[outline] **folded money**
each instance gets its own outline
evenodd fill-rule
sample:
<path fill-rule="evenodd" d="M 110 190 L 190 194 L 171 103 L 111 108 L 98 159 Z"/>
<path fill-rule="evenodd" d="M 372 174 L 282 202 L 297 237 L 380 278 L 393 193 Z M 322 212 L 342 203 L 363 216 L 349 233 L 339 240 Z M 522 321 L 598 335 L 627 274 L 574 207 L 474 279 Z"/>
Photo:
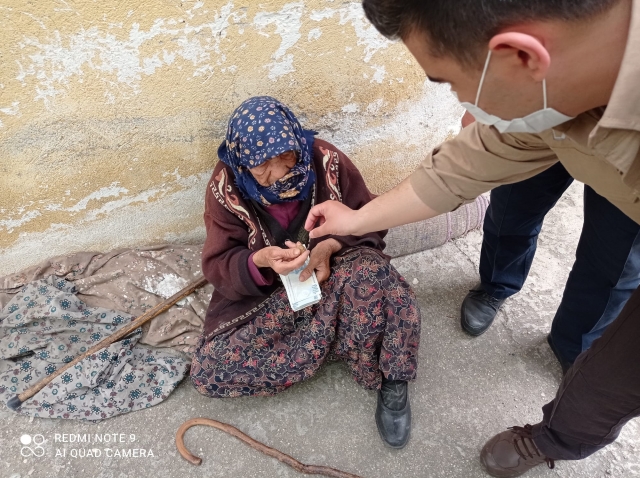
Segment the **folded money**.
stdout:
<path fill-rule="evenodd" d="M 312 273 L 311 277 L 302 283 L 299 279 L 300 274 L 310 262 L 308 257 L 304 265 L 286 275 L 279 275 L 285 287 L 290 304 L 294 312 L 305 308 L 319 302 L 322 297 L 321 290 L 314 271 Z"/>

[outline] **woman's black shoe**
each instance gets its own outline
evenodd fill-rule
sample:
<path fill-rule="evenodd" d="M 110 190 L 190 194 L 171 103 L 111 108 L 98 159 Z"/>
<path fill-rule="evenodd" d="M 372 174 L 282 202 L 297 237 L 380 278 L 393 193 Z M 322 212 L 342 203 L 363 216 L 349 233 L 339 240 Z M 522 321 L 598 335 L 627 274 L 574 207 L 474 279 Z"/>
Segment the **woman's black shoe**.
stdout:
<path fill-rule="evenodd" d="M 411 412 L 408 394 L 408 382 L 397 380 L 387 380 L 383 378 L 381 389 L 378 393 L 377 407 L 375 415 L 376 422 L 379 433 L 385 444 L 389 447 L 397 449 L 403 448 L 407 443 L 409 439 L 411 426 Z"/>

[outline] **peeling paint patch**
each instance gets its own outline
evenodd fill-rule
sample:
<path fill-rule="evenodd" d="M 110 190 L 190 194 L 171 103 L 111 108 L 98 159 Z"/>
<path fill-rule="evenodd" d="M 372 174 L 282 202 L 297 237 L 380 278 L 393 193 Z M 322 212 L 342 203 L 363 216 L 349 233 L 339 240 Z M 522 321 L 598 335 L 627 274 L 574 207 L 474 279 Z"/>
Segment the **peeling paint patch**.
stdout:
<path fill-rule="evenodd" d="M 90 201 L 95 200 L 99 200 L 108 197 L 118 196 L 121 194 L 125 194 L 129 191 L 125 188 L 119 187 L 116 185 L 119 183 L 113 183 L 108 187 L 104 187 L 90 194 L 76 203 L 75 205 L 65 210 L 72 212 L 78 212 L 85 209 Z"/>
<path fill-rule="evenodd" d="M 164 190 L 161 188 L 157 188 L 148 190 L 134 196 L 122 198 L 118 200 L 108 202 L 98 209 L 90 211 L 87 215 L 86 220 L 93 220 L 104 214 L 108 214 L 116 210 L 133 204 L 142 202 L 145 203 L 151 199 L 161 194 Z"/>
<path fill-rule="evenodd" d="M 19 115 L 19 101 L 13 101 L 10 107 L 0 108 L 0 112 L 10 116 L 14 116 Z M 0 119 L 0 128 L 4 126 L 4 124 Z"/>
<path fill-rule="evenodd" d="M 269 78 L 274 81 L 281 76 L 294 71 L 293 64 L 293 55 L 286 52 L 297 43 L 301 36 L 300 31 L 302 14 L 304 7 L 304 3 L 300 1 L 284 5 L 279 12 L 259 12 L 254 18 L 253 23 L 256 27 L 258 31 L 264 34 L 265 29 L 270 25 L 275 24 L 275 28 L 276 34 L 280 35 L 282 40 L 279 48 L 272 56 L 273 62 L 265 66 L 269 69 Z"/>
<path fill-rule="evenodd" d="M 36 211 L 31 211 L 22 216 L 20 219 L 4 219 L 0 220 L 0 229 L 5 228 L 8 233 L 12 233 L 14 229 L 23 225 L 41 215 L 40 211 L 34 210 Z"/>
<path fill-rule="evenodd" d="M 383 81 L 386 75 L 386 70 L 384 66 L 385 65 L 372 65 L 373 70 L 374 69 L 375 73 L 373 74 L 371 82 L 376 81 L 374 82 L 381 83 Z"/>
<path fill-rule="evenodd" d="M 107 202 L 100 207 L 90 210 L 84 217 L 83 221 L 92 221 L 103 215 L 111 213 L 116 210 L 138 203 L 146 203 L 151 199 L 160 197 L 167 192 L 168 188 L 154 188 L 133 196 L 123 197 L 117 200 Z M 117 182 L 108 187 L 104 187 L 88 195 L 71 207 L 65 208 L 59 203 L 45 205 L 41 210 L 48 211 L 56 211 L 76 213 L 86 210 L 91 201 L 98 201 L 105 198 L 112 197 L 116 197 L 129 192 L 126 188 L 117 186 Z M 35 209 L 25 214 L 19 219 L 6 219 L 0 220 L 0 230 L 5 227 L 10 234 L 14 228 L 19 227 L 36 218 L 42 216 L 42 211 Z M 177 182 L 180 183 L 183 178 L 177 175 Z M 18 212 L 24 211 L 28 206 L 23 206 Z"/>
<path fill-rule="evenodd" d="M 380 98 L 368 104 L 366 109 L 367 113 L 371 114 L 375 114 L 376 113 L 382 108 L 384 104 L 384 99 Z"/>
<path fill-rule="evenodd" d="M 360 110 L 358 104 L 354 103 L 350 103 L 342 107 L 342 112 L 347 113 L 354 113 Z"/>
<path fill-rule="evenodd" d="M 423 86 L 423 96 L 417 100 L 410 100 L 399 103 L 395 109 L 394 114 L 376 126 L 363 127 L 360 117 L 346 116 L 340 120 L 340 126 L 330 133 L 320 130 L 320 137 L 340 146 L 345 153 L 350 154 L 362 144 L 377 144 L 381 141 L 390 142 L 406 147 L 415 146 L 419 147 L 422 153 L 428 152 L 430 147 L 434 147 L 446 138 L 458 133 L 461 127 L 460 122 L 464 109 L 455 101 L 448 85 L 444 84 L 434 84 L 425 79 Z M 368 114 L 375 114 L 386 103 L 382 97 L 367 105 Z M 406 161 L 406 157 L 400 154 L 398 159 Z M 393 161 L 390 157 L 384 161 Z M 356 130 L 358 135 L 353 135 Z M 432 139 L 426 141 L 427 137 Z"/>
<path fill-rule="evenodd" d="M 35 100 L 44 102 L 48 108 L 55 97 L 66 92 L 73 77 L 81 82 L 88 69 L 115 75 L 116 82 L 104 80 L 108 87 L 105 96 L 112 103 L 119 94 L 127 98 L 127 93 L 121 90 L 120 85 L 128 87 L 130 94 L 139 94 L 142 75 L 150 75 L 164 65 L 171 65 L 179 57 L 191 63 L 195 68 L 193 75 L 211 74 L 216 66 L 224 63 L 224 56 L 220 54 L 220 42 L 225 36 L 231 20 L 237 22 L 244 18 L 242 13 L 233 11 L 233 3 L 229 2 L 220 8 L 215 21 L 194 25 L 185 24 L 180 28 L 171 27 L 177 21 L 157 19 L 148 31 L 141 30 L 139 23 L 134 23 L 127 34 L 123 31 L 114 33 L 102 30 L 95 25 L 87 29 L 81 28 L 77 33 L 64 37 L 57 29 L 44 40 L 25 35 L 18 45 L 23 50 L 22 61 L 17 61 L 19 71 L 16 79 L 24 85 L 30 76 L 37 80 Z M 148 57 L 141 57 L 141 49 L 152 40 L 159 40 L 174 47 L 163 50 L 162 59 L 158 53 Z M 207 34 L 199 37 L 200 32 Z M 215 61 L 210 57 L 216 55 Z"/>
<path fill-rule="evenodd" d="M 362 7 L 360 2 L 352 2 L 340 8 L 335 9 L 331 8 L 315 11 L 310 14 L 310 19 L 318 22 L 332 17 L 338 14 L 340 26 L 350 22 L 355 29 L 355 33 L 358 39 L 357 44 L 365 47 L 364 63 L 368 63 L 377 51 L 388 48 L 393 43 L 381 35 L 365 18 L 362 11 Z"/>
<path fill-rule="evenodd" d="M 309 31 L 307 39 L 310 41 L 316 40 L 320 38 L 322 34 L 322 30 L 319 28 L 314 28 Z"/>
<path fill-rule="evenodd" d="M 19 101 L 13 101 L 10 107 L 0 108 L 0 112 L 1 112 L 7 115 L 14 116 L 18 114 L 19 113 L 19 109 L 18 104 L 19 106 Z"/>
<path fill-rule="evenodd" d="M 4 258 L 0 263 L 0 275 L 14 272 L 52 256 L 86 250 L 110 250 L 121 247 L 133 247 L 144 241 L 151 243 L 165 240 L 171 230 L 181 232 L 171 237 L 175 242 L 188 243 L 203 243 L 205 236 L 205 231 L 201 224 L 204 209 L 202 199 L 211 171 L 180 179 L 177 183 L 185 188 L 166 195 L 151 203 L 142 203 L 132 207 L 114 210 L 107 216 L 103 216 L 92 220 L 82 219 L 72 224 L 53 224 L 45 231 L 23 235 L 9 248 L 0 248 L 0 257 Z M 197 227 L 193 227 L 193 217 L 198 217 Z M 43 250 L 43 243 L 48 246 Z"/>
<path fill-rule="evenodd" d="M 211 14 L 203 8 L 205 3 L 198 1 L 186 12 L 187 21 L 182 17 L 157 18 L 147 30 L 135 22 L 126 27 L 121 23 L 108 23 L 108 27 L 94 25 L 82 26 L 74 33 L 62 34 L 50 17 L 43 17 L 44 22 L 51 23 L 36 33 L 24 34 L 16 45 L 20 52 L 14 59 L 16 69 L 14 78 L 24 86 L 33 86 L 35 93 L 34 99 L 41 102 L 51 111 L 55 97 L 67 95 L 74 81 L 82 83 L 97 72 L 104 86 L 104 96 L 109 104 L 141 94 L 141 80 L 169 66 L 181 70 L 186 62 L 192 69 L 190 76 L 210 78 L 217 72 L 235 71 L 226 66 L 228 56 L 222 43 L 229 36 L 229 26 L 236 25 L 238 34 L 243 34 L 247 23 L 247 7 L 234 8 L 234 3 L 230 1 Z M 375 30 L 364 17 L 360 2 L 349 2 L 340 7 L 314 11 L 305 16 L 305 2 L 299 0 L 284 5 L 277 11 L 264 10 L 256 13 L 250 26 L 257 32 L 268 37 L 274 33 L 282 38 L 278 49 L 270 55 L 272 61 L 264 66 L 268 71 L 268 77 L 273 81 L 295 71 L 293 49 L 301 37 L 301 30 L 308 19 L 317 22 L 336 17 L 340 25 L 352 24 L 357 44 L 364 47 L 363 62 L 368 63 L 376 53 L 392 44 Z M 307 41 L 317 41 L 322 35 L 321 27 L 313 27 L 307 33 Z M 375 65 L 374 82 L 382 82 L 385 74 Z M 197 19 L 212 19 L 216 20 L 197 23 Z M 233 51 L 237 53 L 237 45 L 233 44 Z M 137 12 L 132 10 L 128 16 L 132 16 Z M 346 45 L 347 52 L 352 46 Z"/>

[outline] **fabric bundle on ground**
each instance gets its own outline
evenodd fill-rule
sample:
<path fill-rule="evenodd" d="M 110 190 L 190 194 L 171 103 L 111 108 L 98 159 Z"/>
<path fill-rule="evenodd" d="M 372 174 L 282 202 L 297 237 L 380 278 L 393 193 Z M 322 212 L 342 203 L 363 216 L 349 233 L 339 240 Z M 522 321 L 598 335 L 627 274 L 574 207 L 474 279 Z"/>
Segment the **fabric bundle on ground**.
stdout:
<path fill-rule="evenodd" d="M 474 202 L 464 205 L 454 211 L 426 220 L 393 228 L 389 232 L 385 238 L 387 245 L 385 253 L 392 257 L 398 257 L 438 247 L 452 240 L 465 235 L 469 231 L 481 228 L 483 224 L 485 213 L 489 204 L 489 195 L 478 197 Z"/>
<path fill-rule="evenodd" d="M 83 353 L 101 340 L 130 323 L 133 317 L 122 312 L 98 307 L 89 307 L 76 296 L 74 284 L 51 275 L 50 278 L 34 281 L 22 287 L 0 312 L 0 384 L 0 397 L 6 402 Z M 150 407 L 164 400 L 188 373 L 189 362 L 180 356 L 167 350 L 156 350 L 138 345 L 142 332 L 139 327 L 134 333 L 102 350 L 87 357 L 55 379 L 20 407 L 19 413 L 41 417 L 93 420 L 100 420 L 131 411 Z"/>
<path fill-rule="evenodd" d="M 200 260 L 202 246 L 176 245 L 159 245 L 132 249 L 122 249 L 102 254 L 97 252 L 83 252 L 52 258 L 25 270 L 0 279 L 0 308 L 4 306 L 19 289 L 29 283 L 52 275 L 72 282 L 76 289 L 76 294 L 87 306 L 113 309 L 137 316 L 179 291 L 200 274 L 201 268 Z M 162 347 L 170 347 L 190 355 L 203 328 L 203 321 L 213 289 L 212 285 L 206 285 L 167 311 L 145 325 L 140 343 Z"/>

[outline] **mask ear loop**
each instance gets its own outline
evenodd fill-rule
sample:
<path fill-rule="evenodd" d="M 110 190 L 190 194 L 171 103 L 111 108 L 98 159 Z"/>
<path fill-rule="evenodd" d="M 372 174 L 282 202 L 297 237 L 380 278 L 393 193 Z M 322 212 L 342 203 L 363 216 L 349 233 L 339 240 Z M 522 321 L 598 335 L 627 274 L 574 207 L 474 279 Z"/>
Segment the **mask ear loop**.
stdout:
<path fill-rule="evenodd" d="M 478 104 L 479 98 L 483 84 L 486 74 L 491 56 L 492 52 L 493 51 L 489 50 L 480 81 L 479 85 L 475 102 L 475 106 L 479 105 Z"/>
<path fill-rule="evenodd" d="M 547 98 L 546 83 L 546 79 L 543 79 L 542 86 L 543 84 L 543 93 L 544 109 L 547 109 Z"/>

